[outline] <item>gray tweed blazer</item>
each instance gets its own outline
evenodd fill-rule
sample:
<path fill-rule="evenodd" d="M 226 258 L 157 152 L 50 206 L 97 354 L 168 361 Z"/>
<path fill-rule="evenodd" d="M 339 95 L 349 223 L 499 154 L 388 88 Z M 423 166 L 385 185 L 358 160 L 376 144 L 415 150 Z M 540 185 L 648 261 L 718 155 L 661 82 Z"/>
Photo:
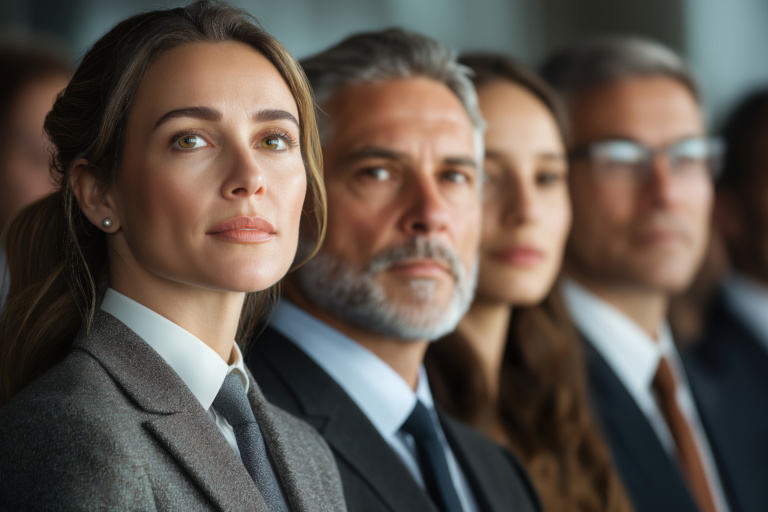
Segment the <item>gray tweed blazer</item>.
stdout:
<path fill-rule="evenodd" d="M 164 360 L 129 328 L 107 313 L 97 312 L 89 333 L 81 333 L 74 342 L 73 350 L 62 362 L 29 385 L 0 410 L 0 510 L 119 510 L 123 511 L 184 510 L 267 511 L 266 505 L 246 469 L 189 389 Z M 339 474 L 331 452 L 319 434 L 308 425 L 267 403 L 253 379 L 248 394 L 287 500 L 293 511 L 346 511 Z"/>

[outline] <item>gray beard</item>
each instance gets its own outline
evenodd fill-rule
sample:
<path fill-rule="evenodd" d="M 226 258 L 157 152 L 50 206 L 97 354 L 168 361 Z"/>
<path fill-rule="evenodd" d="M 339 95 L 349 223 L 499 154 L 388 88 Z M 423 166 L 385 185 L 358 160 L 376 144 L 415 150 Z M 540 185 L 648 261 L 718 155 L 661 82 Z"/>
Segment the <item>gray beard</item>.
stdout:
<path fill-rule="evenodd" d="M 297 271 L 298 284 L 305 295 L 312 303 L 339 319 L 357 327 L 386 336 L 407 340 L 435 340 L 453 331 L 472 303 L 477 280 L 478 262 L 474 261 L 468 273 L 455 252 L 441 243 L 422 237 L 415 237 L 404 245 L 385 250 L 375 255 L 362 271 L 355 269 L 345 261 L 322 251 Z M 436 280 L 419 278 L 411 279 L 409 285 L 414 301 L 406 304 L 399 304 L 389 298 L 384 289 L 375 279 L 377 275 L 402 262 L 422 258 L 430 258 L 447 263 L 456 283 L 451 297 L 446 305 L 435 303 Z"/>

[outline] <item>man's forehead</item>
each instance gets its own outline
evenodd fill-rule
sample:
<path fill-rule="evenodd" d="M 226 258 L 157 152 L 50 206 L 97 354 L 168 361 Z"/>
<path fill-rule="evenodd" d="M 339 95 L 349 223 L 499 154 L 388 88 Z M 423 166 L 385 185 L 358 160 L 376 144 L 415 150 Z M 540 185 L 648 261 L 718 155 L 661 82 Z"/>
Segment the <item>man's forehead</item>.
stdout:
<path fill-rule="evenodd" d="M 635 77 L 590 88 L 575 94 L 568 101 L 575 145 L 603 138 L 627 138 L 653 145 L 664 144 L 682 137 L 700 134 L 703 130 L 702 114 L 698 103 L 693 95 L 682 83 L 669 77 L 653 76 L 649 77 Z"/>
<path fill-rule="evenodd" d="M 448 88 L 433 80 L 419 77 L 351 85 L 339 90 L 327 105 L 326 111 L 330 119 L 330 132 L 326 142 L 331 145 L 344 145 L 347 150 L 355 151 L 361 147 L 373 144 L 382 146 L 401 145 L 409 141 L 423 143 L 451 139 L 452 144 L 465 137 L 468 145 L 473 145 L 473 127 L 469 117 L 460 101 Z"/>
<path fill-rule="evenodd" d="M 347 122 L 351 120 L 356 124 L 374 123 L 385 120 L 401 119 L 441 121 L 448 120 L 471 127 L 471 121 L 459 98 L 445 85 L 432 79 L 424 77 L 408 77 L 372 82 L 365 82 L 349 85 L 338 89 L 326 103 L 325 109 L 333 121 Z"/>

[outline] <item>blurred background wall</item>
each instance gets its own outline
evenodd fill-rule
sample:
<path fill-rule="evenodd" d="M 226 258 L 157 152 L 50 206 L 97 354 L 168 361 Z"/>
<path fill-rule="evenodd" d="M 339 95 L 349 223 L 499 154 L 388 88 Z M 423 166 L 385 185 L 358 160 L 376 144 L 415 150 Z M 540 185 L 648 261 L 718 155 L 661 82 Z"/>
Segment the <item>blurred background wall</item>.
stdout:
<path fill-rule="evenodd" d="M 536 65 L 552 51 L 589 34 L 633 34 L 658 39 L 686 57 L 702 83 L 712 120 L 716 123 L 735 100 L 747 91 L 768 81 L 768 0 L 279 0 L 230 0 L 252 13 L 298 57 L 307 56 L 354 32 L 398 25 L 428 34 L 459 50 L 493 50 L 508 53 L 531 65 Z M 92 42 L 118 20 L 136 12 L 153 8 L 182 5 L 187 1 L 127 0 L 0 0 L 0 31 L 3 35 L 30 32 L 46 34 L 59 42 L 76 60 Z"/>

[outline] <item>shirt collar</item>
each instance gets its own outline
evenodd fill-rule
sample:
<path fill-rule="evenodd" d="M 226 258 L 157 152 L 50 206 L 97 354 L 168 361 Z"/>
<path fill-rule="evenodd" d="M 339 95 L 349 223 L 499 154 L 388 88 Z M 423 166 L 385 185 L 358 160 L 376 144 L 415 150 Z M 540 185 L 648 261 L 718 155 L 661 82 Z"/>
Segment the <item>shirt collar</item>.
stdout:
<path fill-rule="evenodd" d="M 575 324 L 581 332 L 602 356 L 634 397 L 645 396 L 649 393 L 661 357 L 669 356 L 673 365 L 677 366 L 677 356 L 670 330 L 666 322 L 659 328 L 659 342 L 654 340 L 630 318 L 571 279 L 564 279 L 562 289 L 564 300 Z"/>
<path fill-rule="evenodd" d="M 247 393 L 249 386 L 249 381 L 244 365 L 243 358 L 237 343 L 233 343 L 234 363 L 230 366 L 212 349 L 202 341 L 175 323 L 113 289 L 108 288 L 101 305 L 101 309 L 118 319 L 133 331 L 158 353 L 173 370 L 178 374 L 206 411 L 210 408 L 226 376 L 231 373 L 238 374 Z"/>
<path fill-rule="evenodd" d="M 757 281 L 742 274 L 733 273 L 724 280 L 723 288 L 727 304 L 734 313 L 760 341 L 767 350 L 768 348 L 768 309 L 768 287 Z"/>
<path fill-rule="evenodd" d="M 294 342 L 338 383 L 364 413 L 383 437 L 388 438 L 395 435 L 413 410 L 418 398 L 431 410 L 435 409 L 424 367 L 420 368 L 416 393 L 411 389 L 402 377 L 380 358 L 350 338 L 284 299 L 276 307 L 269 325 Z"/>

